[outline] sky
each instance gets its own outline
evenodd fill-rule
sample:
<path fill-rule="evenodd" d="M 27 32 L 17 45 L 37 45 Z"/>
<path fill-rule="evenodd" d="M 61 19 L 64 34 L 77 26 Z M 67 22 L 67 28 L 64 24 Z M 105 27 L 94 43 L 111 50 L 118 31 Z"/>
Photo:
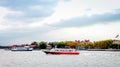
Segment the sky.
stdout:
<path fill-rule="evenodd" d="M 60 41 L 68 41 L 83 40 L 88 39 L 91 41 L 95 41 L 111 39 L 115 39 L 115 36 L 119 34 L 120 34 L 120 0 L 0 0 L 0 45 L 8 45 L 17 44 L 30 43 L 36 41 L 38 42 L 43 41 L 49 42 Z"/>

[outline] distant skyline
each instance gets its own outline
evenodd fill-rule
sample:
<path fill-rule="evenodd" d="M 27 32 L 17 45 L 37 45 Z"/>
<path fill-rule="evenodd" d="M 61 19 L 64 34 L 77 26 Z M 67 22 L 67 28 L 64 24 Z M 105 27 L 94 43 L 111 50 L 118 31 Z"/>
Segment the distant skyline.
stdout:
<path fill-rule="evenodd" d="M 70 41 L 79 40 L 83 40 L 88 39 L 92 41 L 104 40 L 109 39 L 115 39 L 116 34 L 117 35 L 120 35 L 120 0 L 0 0 L 0 45 L 23 44 L 21 43 L 30 43 L 34 41 L 45 41 L 49 42 L 58 41 L 67 41 L 72 40 Z M 119 36 L 118 39 L 120 39 Z"/>

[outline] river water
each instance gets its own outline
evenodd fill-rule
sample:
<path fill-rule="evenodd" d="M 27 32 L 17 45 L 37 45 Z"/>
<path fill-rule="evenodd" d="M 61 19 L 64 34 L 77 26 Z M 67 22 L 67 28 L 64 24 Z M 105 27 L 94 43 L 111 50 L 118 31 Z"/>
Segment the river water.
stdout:
<path fill-rule="evenodd" d="M 80 53 L 80 55 L 47 55 L 45 54 L 41 51 L 14 51 L 4 50 L 0 50 L 0 67 L 120 67 L 120 52 L 104 51 L 79 51 Z"/>

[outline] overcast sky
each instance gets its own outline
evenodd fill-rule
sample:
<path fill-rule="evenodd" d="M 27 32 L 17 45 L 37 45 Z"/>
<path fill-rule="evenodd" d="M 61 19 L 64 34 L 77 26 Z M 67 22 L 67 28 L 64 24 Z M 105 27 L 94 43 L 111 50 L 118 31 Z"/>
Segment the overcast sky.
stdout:
<path fill-rule="evenodd" d="M 119 34 L 120 34 L 120 0 L 0 0 L 0 45 L 23 44 L 21 43 L 30 43 L 34 41 L 45 41 L 49 42 L 58 41 L 67 41 L 72 40 L 70 41 L 78 40 L 82 40 L 89 39 L 92 41 L 104 40 L 109 39 L 115 39 L 115 36 Z"/>

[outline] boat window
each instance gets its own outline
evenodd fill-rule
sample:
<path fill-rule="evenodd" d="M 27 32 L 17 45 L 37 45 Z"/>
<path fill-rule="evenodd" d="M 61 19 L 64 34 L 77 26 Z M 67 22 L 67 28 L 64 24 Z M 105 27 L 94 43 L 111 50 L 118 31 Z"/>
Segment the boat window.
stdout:
<path fill-rule="evenodd" d="M 72 50 L 68 50 L 71 52 L 72 52 Z"/>
<path fill-rule="evenodd" d="M 54 51 L 58 51 L 60 50 L 56 50 Z"/>
<path fill-rule="evenodd" d="M 59 51 L 63 51 L 65 50 L 61 50 Z"/>
<path fill-rule="evenodd" d="M 67 52 L 68 52 L 68 50 L 64 50 Z"/>

